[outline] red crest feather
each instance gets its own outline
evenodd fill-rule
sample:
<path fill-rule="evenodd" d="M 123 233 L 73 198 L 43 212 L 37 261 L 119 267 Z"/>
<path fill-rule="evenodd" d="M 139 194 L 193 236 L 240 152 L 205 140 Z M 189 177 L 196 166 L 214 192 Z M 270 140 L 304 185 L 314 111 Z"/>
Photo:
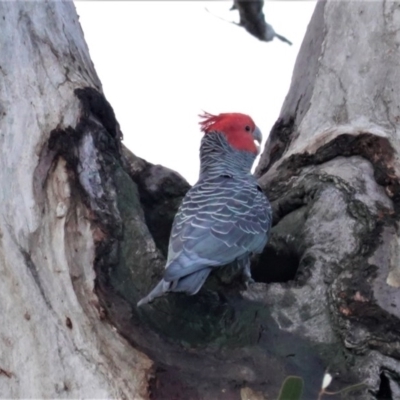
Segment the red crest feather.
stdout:
<path fill-rule="evenodd" d="M 225 135 L 230 145 L 238 150 L 251 152 L 257 154 L 257 148 L 254 142 L 253 133 L 256 127 L 252 119 L 247 115 L 239 113 L 222 113 L 218 115 L 214 115 L 208 112 L 204 112 L 198 116 L 204 120 L 199 122 L 201 127 L 201 131 L 207 134 L 211 132 L 220 132 Z"/>
<path fill-rule="evenodd" d="M 204 120 L 199 122 L 199 123 L 201 127 L 201 131 L 207 133 L 211 130 L 212 130 L 212 125 L 216 122 L 217 122 L 219 118 L 220 117 L 204 111 L 203 110 L 203 114 L 199 114 L 199 117 L 203 119 Z"/>

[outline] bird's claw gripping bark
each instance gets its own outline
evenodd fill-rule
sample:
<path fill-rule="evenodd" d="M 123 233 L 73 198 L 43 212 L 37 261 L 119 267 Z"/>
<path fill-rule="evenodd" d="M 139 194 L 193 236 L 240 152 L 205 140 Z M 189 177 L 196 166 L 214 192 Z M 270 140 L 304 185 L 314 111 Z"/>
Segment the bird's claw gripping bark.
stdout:
<path fill-rule="evenodd" d="M 249 278 L 246 277 L 244 281 L 244 283 L 247 291 L 249 289 L 251 285 L 255 283 L 255 280 L 252 278 L 251 277 Z"/>
<path fill-rule="evenodd" d="M 243 280 L 247 290 L 251 284 L 255 283 L 254 279 L 252 277 L 250 267 L 250 259 L 249 259 L 243 264 L 242 268 Z"/>

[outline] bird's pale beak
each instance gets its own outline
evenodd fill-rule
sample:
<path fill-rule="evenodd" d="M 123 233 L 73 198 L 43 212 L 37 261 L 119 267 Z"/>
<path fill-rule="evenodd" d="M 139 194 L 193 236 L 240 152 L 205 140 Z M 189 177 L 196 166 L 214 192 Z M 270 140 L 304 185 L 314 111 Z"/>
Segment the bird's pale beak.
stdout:
<path fill-rule="evenodd" d="M 257 150 L 257 154 L 261 153 L 260 152 L 262 140 L 262 134 L 259 128 L 256 126 L 254 131 L 253 134 L 254 143 L 255 143 Z"/>

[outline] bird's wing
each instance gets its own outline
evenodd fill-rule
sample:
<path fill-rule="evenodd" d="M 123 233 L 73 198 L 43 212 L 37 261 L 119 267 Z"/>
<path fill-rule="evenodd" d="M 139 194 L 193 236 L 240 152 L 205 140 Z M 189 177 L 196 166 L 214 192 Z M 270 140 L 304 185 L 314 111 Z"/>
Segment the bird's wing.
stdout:
<path fill-rule="evenodd" d="M 175 280 L 206 267 L 224 265 L 245 254 L 256 252 L 261 252 L 266 243 L 271 224 L 271 210 L 268 200 L 258 187 L 255 179 L 239 179 L 227 176 L 220 176 L 215 178 L 201 181 L 190 190 L 184 199 L 174 221 L 170 239 L 167 267 L 164 277 L 167 281 Z"/>

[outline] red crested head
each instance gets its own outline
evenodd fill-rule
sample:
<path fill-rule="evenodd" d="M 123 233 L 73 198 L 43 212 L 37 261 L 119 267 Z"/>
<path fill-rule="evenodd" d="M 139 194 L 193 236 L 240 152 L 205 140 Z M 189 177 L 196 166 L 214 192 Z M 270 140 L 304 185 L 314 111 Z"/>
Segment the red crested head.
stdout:
<path fill-rule="evenodd" d="M 219 132 L 225 135 L 229 144 L 234 148 L 238 150 L 250 152 L 258 155 L 259 149 L 255 143 L 255 140 L 261 143 L 261 132 L 256 126 L 252 118 L 247 115 L 239 113 L 222 113 L 218 115 L 214 115 L 204 112 L 205 113 L 199 116 L 204 120 L 200 122 L 201 130 L 206 134 L 213 132 Z"/>

